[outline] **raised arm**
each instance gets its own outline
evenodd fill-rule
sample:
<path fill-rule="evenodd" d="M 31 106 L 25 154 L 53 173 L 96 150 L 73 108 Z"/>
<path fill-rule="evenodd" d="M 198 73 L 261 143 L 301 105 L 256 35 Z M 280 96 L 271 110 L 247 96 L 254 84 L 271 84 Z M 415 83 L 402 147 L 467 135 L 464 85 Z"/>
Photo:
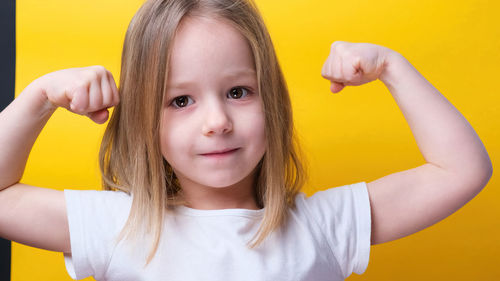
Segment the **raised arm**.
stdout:
<path fill-rule="evenodd" d="M 64 70 L 48 74 L 34 81 L 6 108 L 0 114 L 0 236 L 4 238 L 35 247 L 55 251 L 70 252 L 69 234 L 68 229 L 64 196 L 62 191 L 35 187 L 19 183 L 24 171 L 28 156 L 36 139 L 50 117 L 59 106 L 64 107 L 76 113 L 85 114 L 98 123 L 104 123 L 108 117 L 107 108 L 118 103 L 118 93 L 111 74 L 102 67 L 89 67 L 85 68 Z"/>
<path fill-rule="evenodd" d="M 344 86 L 359 85 L 379 79 L 387 86 L 409 125 L 419 148 L 427 163 L 418 167 L 388 175 L 367 184 L 369 193 L 372 213 L 372 244 L 387 242 L 412 234 L 434 224 L 453 213 L 477 195 L 488 182 L 492 174 L 492 163 L 481 141 L 471 126 L 455 107 L 437 90 L 401 55 L 389 49 L 377 45 L 362 43 L 335 42 L 321 75 L 332 82 L 331 91 L 335 93 L 341 91 Z"/>

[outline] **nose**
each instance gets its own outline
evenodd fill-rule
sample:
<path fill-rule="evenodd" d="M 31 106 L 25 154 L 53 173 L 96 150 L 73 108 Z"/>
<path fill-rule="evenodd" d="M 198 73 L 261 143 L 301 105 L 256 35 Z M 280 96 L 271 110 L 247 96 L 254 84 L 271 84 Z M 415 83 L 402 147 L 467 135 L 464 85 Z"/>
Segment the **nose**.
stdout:
<path fill-rule="evenodd" d="M 204 135 L 208 136 L 213 135 L 222 134 L 226 134 L 232 131 L 232 122 L 230 117 L 225 106 L 219 103 L 213 103 L 208 106 L 207 112 L 204 117 L 202 130 Z"/>

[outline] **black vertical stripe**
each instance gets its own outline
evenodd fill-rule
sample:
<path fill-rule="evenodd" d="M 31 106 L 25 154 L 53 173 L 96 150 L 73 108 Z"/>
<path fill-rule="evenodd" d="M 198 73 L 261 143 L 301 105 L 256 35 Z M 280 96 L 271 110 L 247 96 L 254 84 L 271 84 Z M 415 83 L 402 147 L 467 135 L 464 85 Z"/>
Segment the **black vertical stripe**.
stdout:
<path fill-rule="evenodd" d="M 15 12 L 16 4 L 15 0 L 1 0 L 0 3 L 0 110 L 2 110 L 14 99 L 15 91 L 15 63 L 16 59 L 15 30 Z M 10 280 L 11 266 L 11 242 L 0 238 L 0 280 Z"/>
<path fill-rule="evenodd" d="M 15 0 L 2 0 L 0 3 L 0 92 L 0 109 L 4 109 L 14 98 L 15 74 L 15 56 L 16 58 L 15 49 Z"/>

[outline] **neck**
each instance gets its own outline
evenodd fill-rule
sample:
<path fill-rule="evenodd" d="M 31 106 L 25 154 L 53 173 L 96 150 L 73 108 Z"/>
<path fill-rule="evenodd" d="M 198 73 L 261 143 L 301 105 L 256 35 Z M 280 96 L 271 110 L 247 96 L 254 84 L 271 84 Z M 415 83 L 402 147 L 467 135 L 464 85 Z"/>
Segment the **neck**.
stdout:
<path fill-rule="evenodd" d="M 260 209 L 257 204 L 254 182 L 254 173 L 251 173 L 241 181 L 232 185 L 225 187 L 212 187 L 206 186 L 187 180 L 180 180 L 181 185 L 184 198 L 187 202 L 186 206 L 191 208 L 204 210 L 227 209 L 233 209 L 237 208 L 246 209 L 251 209 L 255 210 Z"/>

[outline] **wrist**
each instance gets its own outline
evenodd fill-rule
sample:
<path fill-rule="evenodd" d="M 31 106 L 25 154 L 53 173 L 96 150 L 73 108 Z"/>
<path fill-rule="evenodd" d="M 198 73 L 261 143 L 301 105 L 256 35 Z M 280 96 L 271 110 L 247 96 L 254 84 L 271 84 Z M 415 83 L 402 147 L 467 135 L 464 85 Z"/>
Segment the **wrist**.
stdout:
<path fill-rule="evenodd" d="M 403 68 L 407 67 L 410 63 L 400 54 L 390 49 L 385 56 L 384 65 L 384 69 L 378 78 L 388 87 L 395 84 L 398 79 L 398 75 L 399 75 L 403 72 Z"/>
<path fill-rule="evenodd" d="M 19 98 L 29 100 L 30 107 L 32 112 L 37 113 L 37 115 L 42 117 L 45 116 L 50 115 L 55 112 L 58 106 L 51 102 L 49 99 L 45 89 L 42 85 L 39 85 L 38 81 L 35 80 L 24 89 L 19 96 Z"/>

